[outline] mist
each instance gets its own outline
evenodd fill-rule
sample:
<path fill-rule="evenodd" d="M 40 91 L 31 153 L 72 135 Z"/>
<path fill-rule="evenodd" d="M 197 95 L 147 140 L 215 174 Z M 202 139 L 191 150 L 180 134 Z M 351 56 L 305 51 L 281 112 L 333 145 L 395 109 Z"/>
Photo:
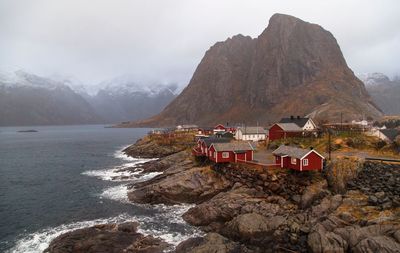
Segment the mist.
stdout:
<path fill-rule="evenodd" d="M 0 0 L 0 69 L 10 71 L 21 69 L 43 76 L 59 75 L 74 76 L 89 86 L 124 74 L 144 85 L 154 82 L 165 83 L 177 83 L 183 86 L 187 85 L 195 69 L 207 49 L 218 41 L 222 41 L 239 33 L 245 35 L 256 37 L 267 27 L 269 18 L 275 13 L 283 13 L 295 16 L 309 22 L 319 24 L 335 36 L 349 65 L 355 73 L 382 72 L 390 76 L 394 76 L 400 74 L 400 28 L 400 9 L 398 1 L 319 1 L 238 1 L 234 0 L 212 1 L 173 0 L 169 1 L 90 0 L 34 0 L 30 1 L 16 0 Z"/>

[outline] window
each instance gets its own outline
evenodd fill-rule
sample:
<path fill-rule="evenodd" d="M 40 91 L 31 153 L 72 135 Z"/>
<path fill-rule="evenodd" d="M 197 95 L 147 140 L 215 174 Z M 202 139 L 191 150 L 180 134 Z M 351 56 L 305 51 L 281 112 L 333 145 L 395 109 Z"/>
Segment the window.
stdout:
<path fill-rule="evenodd" d="M 303 166 L 308 166 L 308 159 L 304 159 L 303 162 Z"/>
<path fill-rule="evenodd" d="M 214 152 L 213 157 L 214 155 L 214 159 L 216 159 L 216 152 Z"/>
<path fill-rule="evenodd" d="M 223 152 L 222 154 L 222 158 L 229 158 L 229 152 Z"/>
<path fill-rule="evenodd" d="M 292 164 L 296 164 L 297 162 L 296 158 L 291 158 L 291 162 Z"/>
<path fill-rule="evenodd" d="M 209 152 L 209 156 L 212 156 L 212 152 L 210 150 Z"/>

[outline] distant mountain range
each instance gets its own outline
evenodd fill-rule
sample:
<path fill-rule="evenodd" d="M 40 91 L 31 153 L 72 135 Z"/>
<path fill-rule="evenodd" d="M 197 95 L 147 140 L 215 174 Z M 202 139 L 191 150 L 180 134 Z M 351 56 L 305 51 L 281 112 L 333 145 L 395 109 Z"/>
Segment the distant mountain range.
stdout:
<path fill-rule="evenodd" d="M 195 123 L 202 125 L 211 125 L 221 122 L 256 124 L 267 124 L 289 115 L 307 115 L 319 120 L 336 121 L 343 115 L 343 120 L 351 120 L 366 117 L 378 118 L 383 114 L 374 103 L 366 90 L 364 85 L 347 65 L 339 46 L 332 34 L 316 24 L 312 24 L 291 16 L 282 14 L 276 14 L 271 17 L 268 26 L 259 37 L 254 39 L 248 36 L 238 35 L 213 45 L 205 54 L 188 85 L 177 98 L 172 101 L 161 113 L 148 119 L 127 124 L 131 126 L 171 126 L 179 124 Z"/>
<path fill-rule="evenodd" d="M 367 74 L 361 74 L 357 76 L 363 81 L 365 85 L 367 90 L 373 99 L 375 103 L 379 106 L 386 115 L 400 115 L 400 79 L 398 78 L 390 79 L 385 75 L 381 73 L 371 73 Z"/>
<path fill-rule="evenodd" d="M 19 125 L 47 125 L 113 123 L 148 117 L 161 111 L 177 94 L 178 90 L 177 85 L 172 84 L 166 85 L 142 85 L 125 78 L 118 78 L 99 84 L 97 91 L 87 90 L 87 86 L 72 78 L 63 78 L 59 77 L 48 78 L 42 77 L 23 71 L 17 71 L 13 73 L 0 72 L 0 126 Z"/>

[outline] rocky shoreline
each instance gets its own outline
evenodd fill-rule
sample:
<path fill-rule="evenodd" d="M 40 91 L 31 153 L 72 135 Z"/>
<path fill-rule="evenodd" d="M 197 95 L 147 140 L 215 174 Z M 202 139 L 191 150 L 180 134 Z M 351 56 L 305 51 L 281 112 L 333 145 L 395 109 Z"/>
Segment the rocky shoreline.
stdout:
<path fill-rule="evenodd" d="M 400 166 L 349 160 L 343 160 L 332 162 L 324 173 L 301 173 L 285 170 L 269 170 L 236 165 L 218 166 L 195 160 L 187 149 L 175 146 L 169 150 L 164 145 L 158 150 L 156 145 L 148 140 L 141 140 L 124 151 L 129 155 L 153 158 L 157 155 L 159 159 L 142 164 L 143 173 L 158 172 L 163 173 L 149 180 L 129 185 L 128 199 L 135 203 L 158 204 L 168 204 L 190 203 L 195 205 L 183 214 L 183 219 L 190 224 L 198 227 L 205 233 L 204 237 L 191 238 L 182 242 L 173 251 L 178 252 L 255 252 L 400 252 L 400 207 L 399 198 Z M 160 252 L 168 248 L 165 243 L 156 238 L 146 239 L 144 249 L 134 248 L 138 241 L 125 242 L 122 247 L 120 241 L 112 239 L 121 237 L 118 225 L 103 225 L 113 231 L 118 231 L 116 235 L 97 228 L 89 228 L 78 233 L 80 240 L 70 240 L 77 237 L 74 231 L 56 238 L 50 245 L 47 252 L 72 252 L 67 250 L 57 251 L 60 247 L 66 249 L 104 240 L 109 247 L 107 252 Z M 129 233 L 133 233 L 141 243 L 146 237 L 135 234 L 136 229 L 131 229 Z M 73 252 L 98 252 L 89 247 L 84 251 Z M 115 249 L 109 246 L 116 242 Z"/>

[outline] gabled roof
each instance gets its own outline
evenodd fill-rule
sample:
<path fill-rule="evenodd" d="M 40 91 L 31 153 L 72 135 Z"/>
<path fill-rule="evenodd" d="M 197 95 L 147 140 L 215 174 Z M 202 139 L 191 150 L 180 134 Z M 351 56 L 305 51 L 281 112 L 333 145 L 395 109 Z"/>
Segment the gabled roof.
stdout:
<path fill-rule="evenodd" d="M 212 146 L 214 146 L 215 150 L 218 151 L 227 151 L 240 152 L 242 151 L 255 150 L 249 142 L 232 142 L 230 143 L 213 143 Z"/>
<path fill-rule="evenodd" d="M 304 130 L 297 125 L 298 124 L 292 123 L 276 123 L 277 125 L 285 131 L 288 132 L 296 132 Z"/>
<path fill-rule="evenodd" d="M 398 135 L 400 135 L 400 130 L 394 129 L 381 129 L 380 132 L 386 136 L 389 140 L 393 142 Z"/>
<path fill-rule="evenodd" d="M 301 128 L 303 128 L 305 125 L 310 119 L 311 118 L 294 117 L 290 117 L 288 118 L 282 118 L 279 123 L 293 123 L 300 127 Z"/>
<path fill-rule="evenodd" d="M 208 147 L 209 147 L 214 143 L 226 143 L 231 141 L 231 139 L 225 138 L 218 138 L 214 137 L 210 137 L 208 138 L 204 138 L 203 141 L 206 145 Z"/>
<path fill-rule="evenodd" d="M 280 156 L 287 156 L 295 158 L 301 159 L 308 155 L 309 153 L 314 152 L 322 158 L 324 159 L 324 157 L 314 150 L 306 149 L 299 148 L 291 146 L 282 145 L 272 152 L 272 154 Z"/>
<path fill-rule="evenodd" d="M 267 132 L 267 130 L 262 127 L 241 127 L 236 130 L 239 131 L 239 129 L 242 133 L 243 134 L 266 134 Z"/>

